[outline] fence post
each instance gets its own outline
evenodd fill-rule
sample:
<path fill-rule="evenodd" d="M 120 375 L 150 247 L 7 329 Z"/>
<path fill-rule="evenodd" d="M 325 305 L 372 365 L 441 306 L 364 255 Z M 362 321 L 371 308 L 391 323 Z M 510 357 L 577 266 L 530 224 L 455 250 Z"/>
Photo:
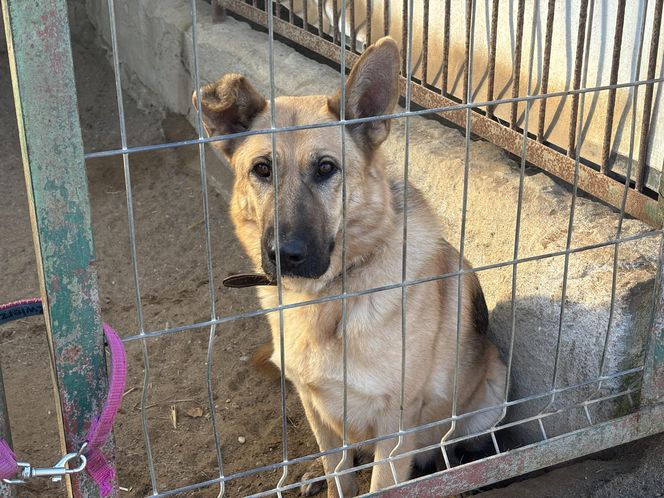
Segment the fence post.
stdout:
<path fill-rule="evenodd" d="M 84 440 L 92 418 L 98 415 L 103 405 L 107 381 L 105 364 L 88 190 L 76 95 L 66 0 L 1 0 L 2 4 L 17 117 L 41 291 L 51 356 L 58 419 L 63 452 L 77 450 Z M 81 473 L 67 481 L 68 496 L 89 498 L 100 496 L 96 486 L 88 476 Z M 41 413 L 33 413 L 29 416 L 40 417 Z"/>

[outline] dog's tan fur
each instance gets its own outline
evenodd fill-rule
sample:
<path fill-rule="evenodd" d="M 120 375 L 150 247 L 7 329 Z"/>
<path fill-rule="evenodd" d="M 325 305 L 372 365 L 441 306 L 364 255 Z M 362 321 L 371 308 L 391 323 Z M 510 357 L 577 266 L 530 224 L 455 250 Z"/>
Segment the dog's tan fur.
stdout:
<path fill-rule="evenodd" d="M 352 292 L 402 281 L 403 185 L 390 181 L 385 172 L 386 159 L 378 148 L 389 132 L 389 121 L 376 121 L 347 129 L 345 172 L 347 191 L 346 235 L 347 291 Z M 346 321 L 347 347 L 347 429 L 351 442 L 399 431 L 402 345 L 401 288 L 347 298 Z M 405 429 L 450 417 L 453 392 L 457 327 L 458 277 L 406 287 L 406 364 L 403 425 Z M 328 270 L 318 278 L 283 276 L 283 303 L 288 304 L 341 293 L 342 203 L 340 173 L 320 187 L 305 182 L 313 153 L 341 159 L 341 140 L 339 127 L 326 127 L 276 134 L 276 143 L 279 177 L 279 211 L 284 221 L 304 210 L 312 229 L 321 229 L 335 240 Z M 338 300 L 284 310 L 285 375 L 296 387 L 321 450 L 340 447 L 343 422 L 342 305 Z M 458 382 L 458 413 L 502 403 L 506 371 L 496 349 L 486 338 L 486 307 L 478 279 L 472 272 L 463 275 Z M 214 143 L 226 154 L 236 173 L 230 210 L 239 239 L 258 269 L 261 265 L 263 232 L 274 218 L 274 191 L 271 183 L 258 183 L 251 173 L 253 160 L 273 154 L 270 134 L 261 134 Z M 393 40 L 384 37 L 366 51 L 354 68 L 347 81 L 346 118 L 354 118 L 391 113 L 396 105 L 399 52 Z M 239 75 L 227 75 L 200 90 L 205 125 L 209 134 L 233 133 L 246 129 L 270 129 L 271 106 Z M 460 255 L 440 236 L 440 228 L 429 206 L 413 186 L 408 186 L 408 217 L 407 280 L 457 271 Z M 281 127 L 339 120 L 340 100 L 338 96 L 278 97 L 275 101 L 276 126 Z M 395 454 L 438 443 L 449 428 L 447 424 L 404 437 Z M 498 421 L 500 408 L 458 420 L 454 436 L 486 429 Z M 395 484 L 389 464 L 378 464 L 372 470 L 371 491 Z M 269 314 L 273 337 L 272 361 L 280 365 L 280 338 L 279 313 Z M 339 451 L 322 459 L 326 474 L 352 465 L 352 456 L 342 463 Z M 398 481 L 408 480 L 414 458 L 407 457 L 394 461 Z M 396 439 L 379 442 L 374 447 L 375 461 L 383 460 L 394 451 Z M 258 288 L 263 307 L 278 306 L 278 295 L 275 287 Z M 358 491 L 352 473 L 340 477 L 344 497 L 354 496 Z M 306 188 L 308 204 L 302 207 L 298 194 Z M 327 496 L 338 497 L 336 485 L 329 483 Z M 432 458 L 432 453 L 417 458 Z"/>

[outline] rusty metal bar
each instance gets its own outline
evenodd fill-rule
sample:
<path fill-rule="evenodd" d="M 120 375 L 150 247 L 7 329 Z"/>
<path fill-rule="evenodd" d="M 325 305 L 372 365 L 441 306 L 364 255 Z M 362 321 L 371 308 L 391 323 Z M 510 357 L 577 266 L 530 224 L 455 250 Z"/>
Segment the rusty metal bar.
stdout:
<path fill-rule="evenodd" d="M 372 34 L 373 12 L 373 0 L 366 0 L 366 24 L 367 22 L 366 29 L 366 46 L 372 45 Z"/>
<path fill-rule="evenodd" d="M 408 14 L 409 16 L 408 4 L 409 0 L 403 0 L 402 11 L 402 48 L 401 52 L 402 58 L 402 68 L 401 72 L 402 76 L 406 76 L 408 74 L 407 61 L 407 50 L 404 48 L 408 46 Z"/>
<path fill-rule="evenodd" d="M 493 0 L 492 5 L 492 13 L 489 51 L 487 91 L 487 101 L 491 101 L 494 99 L 495 81 L 496 50 L 497 46 L 497 29 L 499 10 L 499 0 Z M 487 113 L 488 117 L 492 118 L 495 110 L 495 106 L 489 106 L 487 109 Z"/>
<path fill-rule="evenodd" d="M 462 102 L 468 103 L 469 94 L 469 87 L 472 83 L 470 77 L 472 69 L 469 61 L 473 59 L 468 57 L 471 49 L 471 38 L 474 34 L 472 31 L 472 25 L 471 21 L 473 5 L 473 0 L 466 0 L 466 14 L 465 18 L 466 22 L 465 37 L 464 64 L 464 78 Z"/>
<path fill-rule="evenodd" d="M 303 29 L 307 30 L 308 32 L 308 5 L 308 1 L 304 0 L 306 1 L 303 1 Z"/>
<path fill-rule="evenodd" d="M 427 84 L 428 74 L 428 56 L 429 34 L 429 0 L 423 0 L 423 15 L 422 38 L 422 76 L 421 78 L 422 84 Z"/>
<path fill-rule="evenodd" d="M 2 0 L 2 4 L 19 133 L 33 232 L 33 236 L 57 402 L 56 409 L 63 454 L 78 450 L 84 441 L 92 419 L 100 414 L 106 394 L 107 381 L 102 332 L 88 188 L 78 111 L 66 0 Z M 67 480 L 68 495 L 87 498 L 100 496 L 98 488 L 86 474 L 80 473 Z"/>
<path fill-rule="evenodd" d="M 294 24 L 294 0 L 289 0 L 289 6 L 288 8 L 289 12 L 288 17 L 289 15 L 289 22 L 290 24 Z M 277 4 L 277 12 L 279 13 L 280 8 L 280 4 L 278 2 Z M 306 3 L 306 0 L 303 2 Z"/>
<path fill-rule="evenodd" d="M 349 8 L 350 33 L 351 41 L 351 52 L 357 53 L 357 34 L 355 12 L 355 0 L 348 0 Z M 344 31 L 345 33 L 345 26 Z"/>
<path fill-rule="evenodd" d="M 0 366 L 0 439 L 4 439 L 12 448 L 11 432 L 6 400 L 3 379 L 1 365 Z M 7 485 L 0 481 L 0 496 L 7 498 L 16 498 L 17 496 L 15 486 Z"/>
<path fill-rule="evenodd" d="M 620 62 L 626 0 L 619 0 L 616 21 L 610 80 L 610 85 L 615 85 L 617 81 Z M 611 139 L 613 128 L 613 116 L 615 108 L 616 93 L 616 89 L 610 89 L 609 92 L 607 106 L 607 113 L 605 125 L 603 143 L 601 163 L 601 172 L 606 175 L 609 170 L 609 164 L 611 144 Z"/>
<path fill-rule="evenodd" d="M 521 61 L 522 55 L 522 43 L 524 24 L 525 0 L 519 0 L 517 15 L 517 30 L 515 44 L 515 54 L 513 67 L 512 84 L 512 97 L 515 98 L 519 96 L 520 86 Z M 512 102 L 510 122 L 512 130 L 516 130 L 518 117 L 518 102 Z"/>
<path fill-rule="evenodd" d="M 645 91 L 644 106 L 641 125 L 641 133 L 639 145 L 639 151 L 635 183 L 635 187 L 637 191 L 642 192 L 644 186 L 650 130 L 650 121 L 652 109 L 652 101 L 654 88 L 654 84 L 647 84 Z M 649 54 L 648 75 L 654 75 L 656 70 L 661 23 L 664 0 L 657 0 L 653 17 L 653 29 Z"/>
<path fill-rule="evenodd" d="M 532 164 L 571 184 L 574 178 L 575 160 L 543 144 L 529 139 L 527 151 L 527 161 Z M 624 185 L 581 163 L 579 167 L 578 188 L 613 206 L 621 206 Z M 520 156 L 523 134 L 504 126 L 475 112 L 472 117 L 472 129 L 474 134 L 497 145 L 510 153 Z M 310 33 L 294 27 L 284 21 L 274 18 L 274 32 L 291 40 L 311 50 L 332 61 L 338 61 L 340 54 L 339 47 Z M 657 201 L 630 188 L 625 209 L 626 213 L 656 228 L 662 227 L 662 214 L 659 209 Z M 412 100 L 425 108 L 444 107 L 458 105 L 454 101 L 420 85 L 412 85 Z M 266 15 L 239 0 L 227 0 L 227 7 L 237 14 L 259 24 L 266 24 Z M 444 118 L 459 126 L 465 126 L 465 109 L 439 113 Z M 357 54 L 347 53 L 346 57 L 347 67 L 351 68 L 358 58 Z M 405 78 L 401 80 L 402 95 L 405 88 Z"/>
<path fill-rule="evenodd" d="M 390 13 L 390 0 L 384 0 L 383 7 L 383 20 L 384 24 L 383 28 L 384 32 L 384 36 L 389 35 L 391 18 Z"/>
<path fill-rule="evenodd" d="M 482 476 L 483 484 L 487 485 L 549 466 L 564 462 L 574 457 L 579 457 L 616 446 L 664 431 L 664 405 L 660 404 L 641 408 L 639 412 L 604 423 L 591 426 L 543 441 L 450 469 L 378 492 L 371 495 L 386 498 L 434 498 L 459 494 L 477 487 L 477 475 Z"/>
<path fill-rule="evenodd" d="M 339 21 L 338 0 L 332 0 L 333 12 L 333 41 L 335 44 L 340 42 Z M 345 36 L 345 25 L 344 28 L 344 38 Z M 276 18 L 275 21 L 280 19 Z"/>
<path fill-rule="evenodd" d="M 555 12 L 555 6 L 556 0 L 549 0 L 548 4 L 547 13 L 546 29 L 544 55 L 542 74 L 542 80 L 541 93 L 545 95 L 548 91 L 548 86 L 550 67 L 551 50 L 552 42 L 553 27 Z M 539 104 L 538 122 L 537 141 L 541 143 L 544 141 L 544 131 L 546 111 L 547 99 L 542 99 Z"/>
<path fill-rule="evenodd" d="M 586 24 L 588 12 L 588 0 L 581 0 L 581 4 L 579 18 L 579 22 L 577 34 L 577 41 L 575 57 L 573 90 L 580 89 L 583 61 L 584 47 Z M 572 109 L 571 107 L 567 153 L 568 157 L 573 157 L 575 153 L 576 143 L 576 135 L 578 112 L 579 95 L 575 93 L 572 97 Z"/>
<path fill-rule="evenodd" d="M 441 94 L 445 96 L 448 92 L 448 71 L 450 47 L 450 15 L 451 11 L 450 4 L 451 0 L 445 0 L 444 11 L 445 9 L 445 16 L 443 30 L 443 51 L 441 81 Z"/>
<path fill-rule="evenodd" d="M 323 12 L 324 6 L 323 1 L 325 0 L 319 0 L 317 1 L 318 9 L 317 7 L 318 13 L 317 17 L 318 29 L 318 36 L 322 37 L 324 35 L 323 22 Z"/>

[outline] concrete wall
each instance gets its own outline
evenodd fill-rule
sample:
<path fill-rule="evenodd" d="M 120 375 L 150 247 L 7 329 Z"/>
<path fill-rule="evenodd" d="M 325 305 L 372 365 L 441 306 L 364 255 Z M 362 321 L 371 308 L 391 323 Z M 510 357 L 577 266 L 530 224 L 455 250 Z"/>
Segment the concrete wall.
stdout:
<path fill-rule="evenodd" d="M 555 354 L 558 348 L 558 388 L 597 378 L 609 322 L 614 255 L 612 246 L 577 252 L 570 256 L 565 310 L 561 318 L 564 257 L 537 259 L 518 265 L 514 325 L 512 321 L 512 266 L 503 266 L 478 273 L 488 301 L 494 338 L 506 355 L 513 330 L 515 339 L 511 399 L 542 393 L 551 387 Z M 116 0 L 124 90 L 135 98 L 159 102 L 168 110 L 187 115 L 193 125 L 196 120 L 190 104 L 193 82 L 190 4 L 189 0 Z M 466 256 L 477 268 L 513 259 L 520 166 L 489 142 L 471 141 L 465 245 Z M 459 243 L 464 170 L 464 138 L 460 131 L 420 117 L 410 119 L 410 181 L 422 191 L 435 209 L 446 237 L 457 247 Z M 657 269 L 658 239 L 653 237 L 620 244 L 616 293 L 604 374 L 642 364 L 652 283 Z M 244 73 L 259 90 L 268 96 L 268 36 L 231 18 L 220 24 L 212 24 L 208 5 L 199 1 L 198 48 L 202 82 L 208 82 L 227 72 Z M 571 202 L 570 191 L 546 175 L 529 169 L 524 184 L 518 257 L 536 257 L 565 249 Z M 277 94 L 328 94 L 337 90 L 340 79 L 337 71 L 309 59 L 288 46 L 274 42 Z M 582 197 L 577 198 L 571 247 L 576 248 L 615 238 L 618 216 L 614 209 Z M 391 136 L 384 146 L 391 160 L 390 171 L 399 178 L 402 174 L 406 139 L 403 119 L 394 120 Z M 109 45 L 107 6 L 103 0 L 86 0 L 87 13 L 96 27 L 101 42 Z M 583 413 L 566 413 L 545 423 L 549 436 L 584 424 Z M 232 179 L 222 163 L 209 163 L 216 188 L 227 195 Z M 510 410 L 509 419 L 518 419 L 535 414 L 547 404 L 549 398 L 537 400 Z M 650 228 L 635 220 L 624 221 L 623 237 L 647 232 Z M 592 394 L 587 388 L 558 396 L 553 406 Z M 539 427 L 529 424 L 517 434 L 524 441 L 538 439 Z M 613 404 L 607 409 L 613 413 L 625 408 L 622 404 Z M 626 378 L 617 384 L 627 385 Z"/>

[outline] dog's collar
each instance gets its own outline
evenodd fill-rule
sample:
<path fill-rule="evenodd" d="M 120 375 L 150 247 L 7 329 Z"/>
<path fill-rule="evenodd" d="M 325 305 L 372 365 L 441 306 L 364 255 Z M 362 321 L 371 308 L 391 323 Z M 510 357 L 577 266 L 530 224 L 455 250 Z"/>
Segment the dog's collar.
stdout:
<path fill-rule="evenodd" d="M 277 285 L 276 281 L 272 280 L 268 275 L 256 273 L 243 273 L 239 274 L 231 275 L 223 279 L 222 283 L 225 287 L 234 288 L 242 288 L 258 286 L 273 286 Z"/>
<path fill-rule="evenodd" d="M 225 287 L 232 288 L 244 288 L 258 286 L 276 286 L 277 282 L 265 274 L 255 273 L 241 273 L 239 274 L 229 275 L 228 277 L 224 278 L 222 282 Z M 346 268 L 346 275 L 356 266 L 354 264 Z M 342 277 L 343 272 L 341 272 L 332 280 L 335 280 Z"/>

